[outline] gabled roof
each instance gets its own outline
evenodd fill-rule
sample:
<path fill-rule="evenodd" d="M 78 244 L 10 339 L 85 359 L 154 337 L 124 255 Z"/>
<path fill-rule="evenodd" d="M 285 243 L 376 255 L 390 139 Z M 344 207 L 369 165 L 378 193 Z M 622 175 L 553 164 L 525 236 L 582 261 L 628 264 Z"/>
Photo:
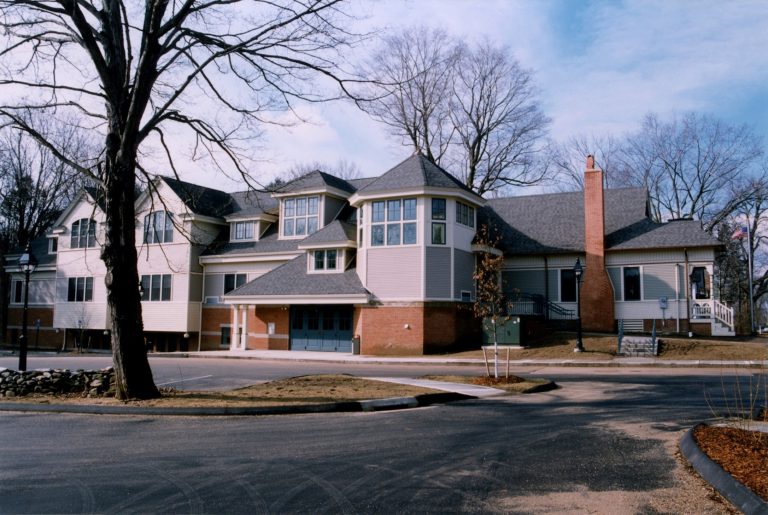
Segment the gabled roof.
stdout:
<path fill-rule="evenodd" d="M 30 250 L 37 260 L 37 264 L 38 268 L 57 264 L 57 254 L 48 252 L 49 246 L 48 237 L 38 237 L 30 242 Z M 26 248 L 15 248 L 5 256 L 6 259 L 5 268 L 8 273 L 15 273 L 18 260 L 24 252 Z"/>
<path fill-rule="evenodd" d="M 202 256 L 231 256 L 264 253 L 297 252 L 299 243 L 303 240 L 291 239 L 282 240 L 278 239 L 278 230 L 275 224 L 271 224 L 265 234 L 260 237 L 259 241 L 235 242 L 229 241 L 229 231 L 223 230 L 220 234 L 219 238 L 210 245 L 202 254 Z"/>
<path fill-rule="evenodd" d="M 502 234 L 502 239 L 498 246 L 505 252 L 514 255 L 579 252 L 584 250 L 584 192 L 537 195 L 488 200 L 488 205 L 479 211 L 481 223 L 488 223 Z M 676 222 L 665 224 L 655 224 L 649 220 L 647 210 L 647 191 L 643 188 L 605 189 L 605 221 L 606 249 L 615 250 L 694 246 L 717 246 L 717 241 L 702 230 L 698 222 Z"/>
<path fill-rule="evenodd" d="M 277 194 L 296 193 L 304 191 L 315 191 L 319 189 L 331 188 L 343 191 L 349 193 L 355 192 L 355 187 L 345 180 L 318 170 L 314 170 L 284 185 L 277 190 Z"/>
<path fill-rule="evenodd" d="M 717 239 L 703 230 L 700 222 L 692 220 L 680 220 L 659 224 L 646 219 L 637 223 L 621 229 L 606 236 L 606 247 L 611 250 L 635 250 L 653 248 L 670 248 L 720 246 L 721 244 Z"/>
<path fill-rule="evenodd" d="M 104 196 L 100 189 L 92 186 L 84 186 L 83 189 L 99 207 L 103 212 L 106 212 L 106 204 Z"/>
<path fill-rule="evenodd" d="M 233 211 L 230 213 L 233 217 L 242 218 L 264 214 L 278 215 L 279 205 L 277 200 L 272 197 L 271 193 L 258 191 L 248 190 L 250 191 L 237 192 L 230 194 L 233 204 Z"/>
<path fill-rule="evenodd" d="M 339 220 L 335 220 L 311 235 L 302 240 L 300 246 L 321 244 L 328 243 L 345 243 L 349 241 L 356 241 L 356 226 L 352 224 Z"/>
<path fill-rule="evenodd" d="M 446 171 L 426 158 L 422 153 L 416 153 L 400 163 L 379 177 L 358 189 L 358 193 L 362 194 L 375 193 L 394 190 L 430 188 L 453 189 L 468 193 L 479 198 L 474 192 Z"/>
<path fill-rule="evenodd" d="M 354 268 L 338 273 L 308 274 L 307 269 L 307 255 L 301 255 L 229 293 L 224 297 L 265 296 L 283 296 L 290 295 L 294 296 L 343 295 L 368 295 L 369 293 L 363 286 Z"/>
<path fill-rule="evenodd" d="M 235 206 L 233 199 L 229 194 L 218 190 L 185 182 L 174 178 L 159 176 L 184 203 L 189 210 L 194 214 L 212 217 L 222 217 L 232 212 Z"/>

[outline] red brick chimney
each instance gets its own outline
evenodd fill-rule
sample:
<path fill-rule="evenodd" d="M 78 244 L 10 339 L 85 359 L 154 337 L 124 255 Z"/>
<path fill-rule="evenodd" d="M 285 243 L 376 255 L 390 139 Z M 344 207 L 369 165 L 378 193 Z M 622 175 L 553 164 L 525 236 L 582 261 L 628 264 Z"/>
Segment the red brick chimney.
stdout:
<path fill-rule="evenodd" d="M 607 272 L 605 262 L 605 209 L 603 183 L 603 172 L 595 167 L 593 156 L 589 155 L 586 160 L 586 169 L 584 177 L 584 203 L 585 231 L 584 238 L 586 259 L 580 292 L 581 296 L 581 311 L 582 325 L 585 330 L 594 331 L 613 332 L 615 328 L 614 307 L 614 291 Z"/>

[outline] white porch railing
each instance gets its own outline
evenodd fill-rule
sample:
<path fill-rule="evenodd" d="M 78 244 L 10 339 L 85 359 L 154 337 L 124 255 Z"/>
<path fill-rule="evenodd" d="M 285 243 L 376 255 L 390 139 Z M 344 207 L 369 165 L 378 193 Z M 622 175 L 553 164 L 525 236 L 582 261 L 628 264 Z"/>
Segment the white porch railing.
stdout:
<path fill-rule="evenodd" d="M 727 326 L 733 330 L 734 328 L 734 310 L 714 299 L 714 313 L 715 319 Z"/>
<path fill-rule="evenodd" d="M 734 329 L 734 310 L 726 305 L 716 300 L 696 300 L 691 309 L 691 318 L 695 319 L 712 318 L 726 326 L 732 330 Z"/>

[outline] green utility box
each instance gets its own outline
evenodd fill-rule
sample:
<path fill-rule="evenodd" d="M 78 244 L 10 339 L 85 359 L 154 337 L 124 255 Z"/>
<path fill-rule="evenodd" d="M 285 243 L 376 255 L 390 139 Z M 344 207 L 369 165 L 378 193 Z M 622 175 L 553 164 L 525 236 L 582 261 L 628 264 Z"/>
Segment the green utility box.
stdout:
<path fill-rule="evenodd" d="M 520 345 L 521 324 L 520 317 L 500 317 L 497 321 L 496 337 L 498 345 Z M 485 318 L 483 321 L 483 345 L 493 345 L 494 341 L 492 318 Z"/>

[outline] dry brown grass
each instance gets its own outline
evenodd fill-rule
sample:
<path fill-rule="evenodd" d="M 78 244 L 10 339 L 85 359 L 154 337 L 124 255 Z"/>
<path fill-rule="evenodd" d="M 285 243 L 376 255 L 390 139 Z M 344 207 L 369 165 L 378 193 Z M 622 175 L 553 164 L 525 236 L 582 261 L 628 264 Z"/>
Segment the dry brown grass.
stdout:
<path fill-rule="evenodd" d="M 120 401 L 114 398 L 86 398 L 79 396 L 49 396 L 35 395 L 2 400 L 14 402 L 54 404 L 123 405 L 145 407 L 165 407 L 169 408 L 202 407 L 264 407 L 313 404 L 412 396 L 439 392 L 435 390 L 387 382 L 364 379 L 346 375 L 312 375 L 278 380 L 225 392 L 164 390 L 162 398 L 143 401 Z"/>
<path fill-rule="evenodd" d="M 421 378 L 424 379 L 457 383 L 479 385 L 504 390 L 510 393 L 519 394 L 523 394 L 540 388 L 545 385 L 551 384 L 551 381 L 541 378 L 524 378 L 510 374 L 509 378 L 502 376 L 497 379 L 486 376 L 469 376 L 447 375 L 428 375 Z"/>
<path fill-rule="evenodd" d="M 659 359 L 680 360 L 768 360 L 768 339 L 759 337 L 746 340 L 724 340 L 693 338 L 671 338 L 660 336 L 661 341 Z M 584 353 L 573 353 L 576 341 L 574 333 L 553 333 L 526 344 L 527 348 L 510 350 L 510 360 L 533 359 L 609 360 L 617 356 L 617 335 L 590 335 L 583 337 Z M 450 354 L 451 358 L 484 358 L 481 349 Z M 500 360 L 506 361 L 506 351 L 500 351 Z"/>

